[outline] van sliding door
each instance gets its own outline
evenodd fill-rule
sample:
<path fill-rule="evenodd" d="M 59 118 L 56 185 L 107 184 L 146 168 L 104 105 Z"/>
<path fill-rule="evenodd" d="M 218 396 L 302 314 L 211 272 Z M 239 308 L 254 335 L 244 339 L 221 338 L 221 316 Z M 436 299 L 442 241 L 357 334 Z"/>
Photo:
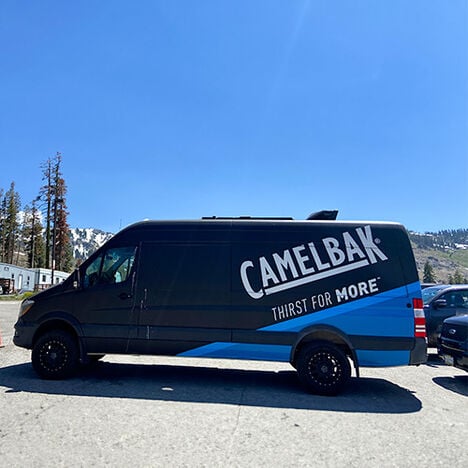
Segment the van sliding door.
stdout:
<path fill-rule="evenodd" d="M 136 302 L 140 304 L 138 334 L 140 353 L 144 347 L 145 352 L 157 354 L 177 354 L 197 346 L 214 342 L 231 340 L 230 307 L 230 244 L 220 242 L 207 244 L 201 243 L 148 243 L 142 245 L 137 282 Z"/>

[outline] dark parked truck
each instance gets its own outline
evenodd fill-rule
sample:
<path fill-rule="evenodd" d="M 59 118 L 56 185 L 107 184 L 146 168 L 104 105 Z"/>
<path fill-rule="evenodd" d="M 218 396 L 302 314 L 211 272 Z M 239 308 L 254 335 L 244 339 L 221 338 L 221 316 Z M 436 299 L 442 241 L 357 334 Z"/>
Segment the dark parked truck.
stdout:
<path fill-rule="evenodd" d="M 454 366 L 464 370 L 468 372 L 468 314 L 451 317 L 445 320 L 444 320 L 441 332 L 438 349 L 439 354 L 444 360 L 446 364 Z"/>
<path fill-rule="evenodd" d="M 148 221 L 135 224 L 121 231 L 95 253 L 66 281 L 23 302 L 13 343 L 32 350 L 32 365 L 42 378 L 63 378 L 72 374 L 78 365 L 108 353 L 162 355 L 278 361 L 290 362 L 307 388 L 317 394 L 337 394 L 351 376 L 351 362 L 358 376 L 360 366 L 418 365 L 426 361 L 426 336 L 420 285 L 412 251 L 405 228 L 395 223 L 357 222 L 253 218 L 211 218 L 195 221 Z"/>

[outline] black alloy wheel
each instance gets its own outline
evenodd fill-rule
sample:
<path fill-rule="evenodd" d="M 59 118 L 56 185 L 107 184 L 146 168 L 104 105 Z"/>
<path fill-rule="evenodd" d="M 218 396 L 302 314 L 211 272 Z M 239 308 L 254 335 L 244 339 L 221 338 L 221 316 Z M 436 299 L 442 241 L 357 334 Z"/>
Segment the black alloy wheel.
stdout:
<path fill-rule="evenodd" d="M 298 375 L 301 381 L 310 392 L 321 395 L 336 395 L 341 391 L 351 376 L 351 368 L 346 354 L 339 347 L 327 342 L 315 342 L 305 346 L 300 352 L 297 364 Z"/>
<path fill-rule="evenodd" d="M 34 369 L 39 376 L 44 379 L 63 379 L 71 376 L 77 370 L 79 359 L 79 354 L 76 339 L 68 332 L 61 330 L 48 331 L 38 339 L 34 345 L 32 352 L 32 364 Z"/>

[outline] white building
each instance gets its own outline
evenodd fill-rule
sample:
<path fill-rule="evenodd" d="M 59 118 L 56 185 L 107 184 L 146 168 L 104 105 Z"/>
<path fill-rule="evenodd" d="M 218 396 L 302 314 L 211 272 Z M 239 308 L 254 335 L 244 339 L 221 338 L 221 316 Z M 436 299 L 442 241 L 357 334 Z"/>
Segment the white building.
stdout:
<path fill-rule="evenodd" d="M 48 269 L 38 268 L 30 269 L 4 263 L 0 263 L 0 285 L 2 288 L 3 294 L 28 291 L 35 291 L 45 289 L 52 285 L 52 270 Z M 64 281 L 69 275 L 69 273 L 55 270 L 54 273 L 54 285 Z"/>
<path fill-rule="evenodd" d="M 40 268 L 36 268 L 31 270 L 35 273 L 35 290 L 40 290 L 48 288 L 52 285 L 52 270 L 48 269 Z M 64 281 L 69 275 L 69 273 L 61 272 L 63 271 L 54 270 L 54 277 L 53 281 L 54 285 L 58 284 Z"/>

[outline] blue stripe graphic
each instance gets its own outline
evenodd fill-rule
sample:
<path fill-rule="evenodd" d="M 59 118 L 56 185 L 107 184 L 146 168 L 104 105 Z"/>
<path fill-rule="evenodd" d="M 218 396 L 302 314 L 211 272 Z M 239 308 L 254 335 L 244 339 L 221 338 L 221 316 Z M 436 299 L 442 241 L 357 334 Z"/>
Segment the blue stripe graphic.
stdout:
<path fill-rule="evenodd" d="M 191 357 L 223 358 L 238 359 L 243 359 L 288 362 L 291 350 L 291 346 L 281 345 L 266 345 L 239 343 L 217 342 L 197 348 L 178 354 L 178 356 Z"/>
<path fill-rule="evenodd" d="M 314 324 L 326 324 L 337 328 L 349 335 L 374 336 L 385 336 L 412 337 L 414 333 L 414 319 L 407 306 L 413 298 L 421 297 L 420 283 L 417 282 L 373 296 L 366 297 L 358 300 L 261 328 L 257 331 L 298 332 Z M 288 362 L 292 346 L 222 342 L 216 342 L 178 354 L 177 356 L 244 359 Z M 409 351 L 376 351 L 356 350 L 360 366 L 374 366 L 407 365 L 409 361 Z"/>
<path fill-rule="evenodd" d="M 413 315 L 408 314 L 407 305 L 412 297 L 420 297 L 420 286 L 419 281 L 408 285 L 373 296 L 366 297 L 355 301 L 336 306 L 320 311 L 264 327 L 258 330 L 263 331 L 298 332 L 314 324 L 325 323 L 336 327 L 349 334 L 384 336 L 413 336 Z"/>

